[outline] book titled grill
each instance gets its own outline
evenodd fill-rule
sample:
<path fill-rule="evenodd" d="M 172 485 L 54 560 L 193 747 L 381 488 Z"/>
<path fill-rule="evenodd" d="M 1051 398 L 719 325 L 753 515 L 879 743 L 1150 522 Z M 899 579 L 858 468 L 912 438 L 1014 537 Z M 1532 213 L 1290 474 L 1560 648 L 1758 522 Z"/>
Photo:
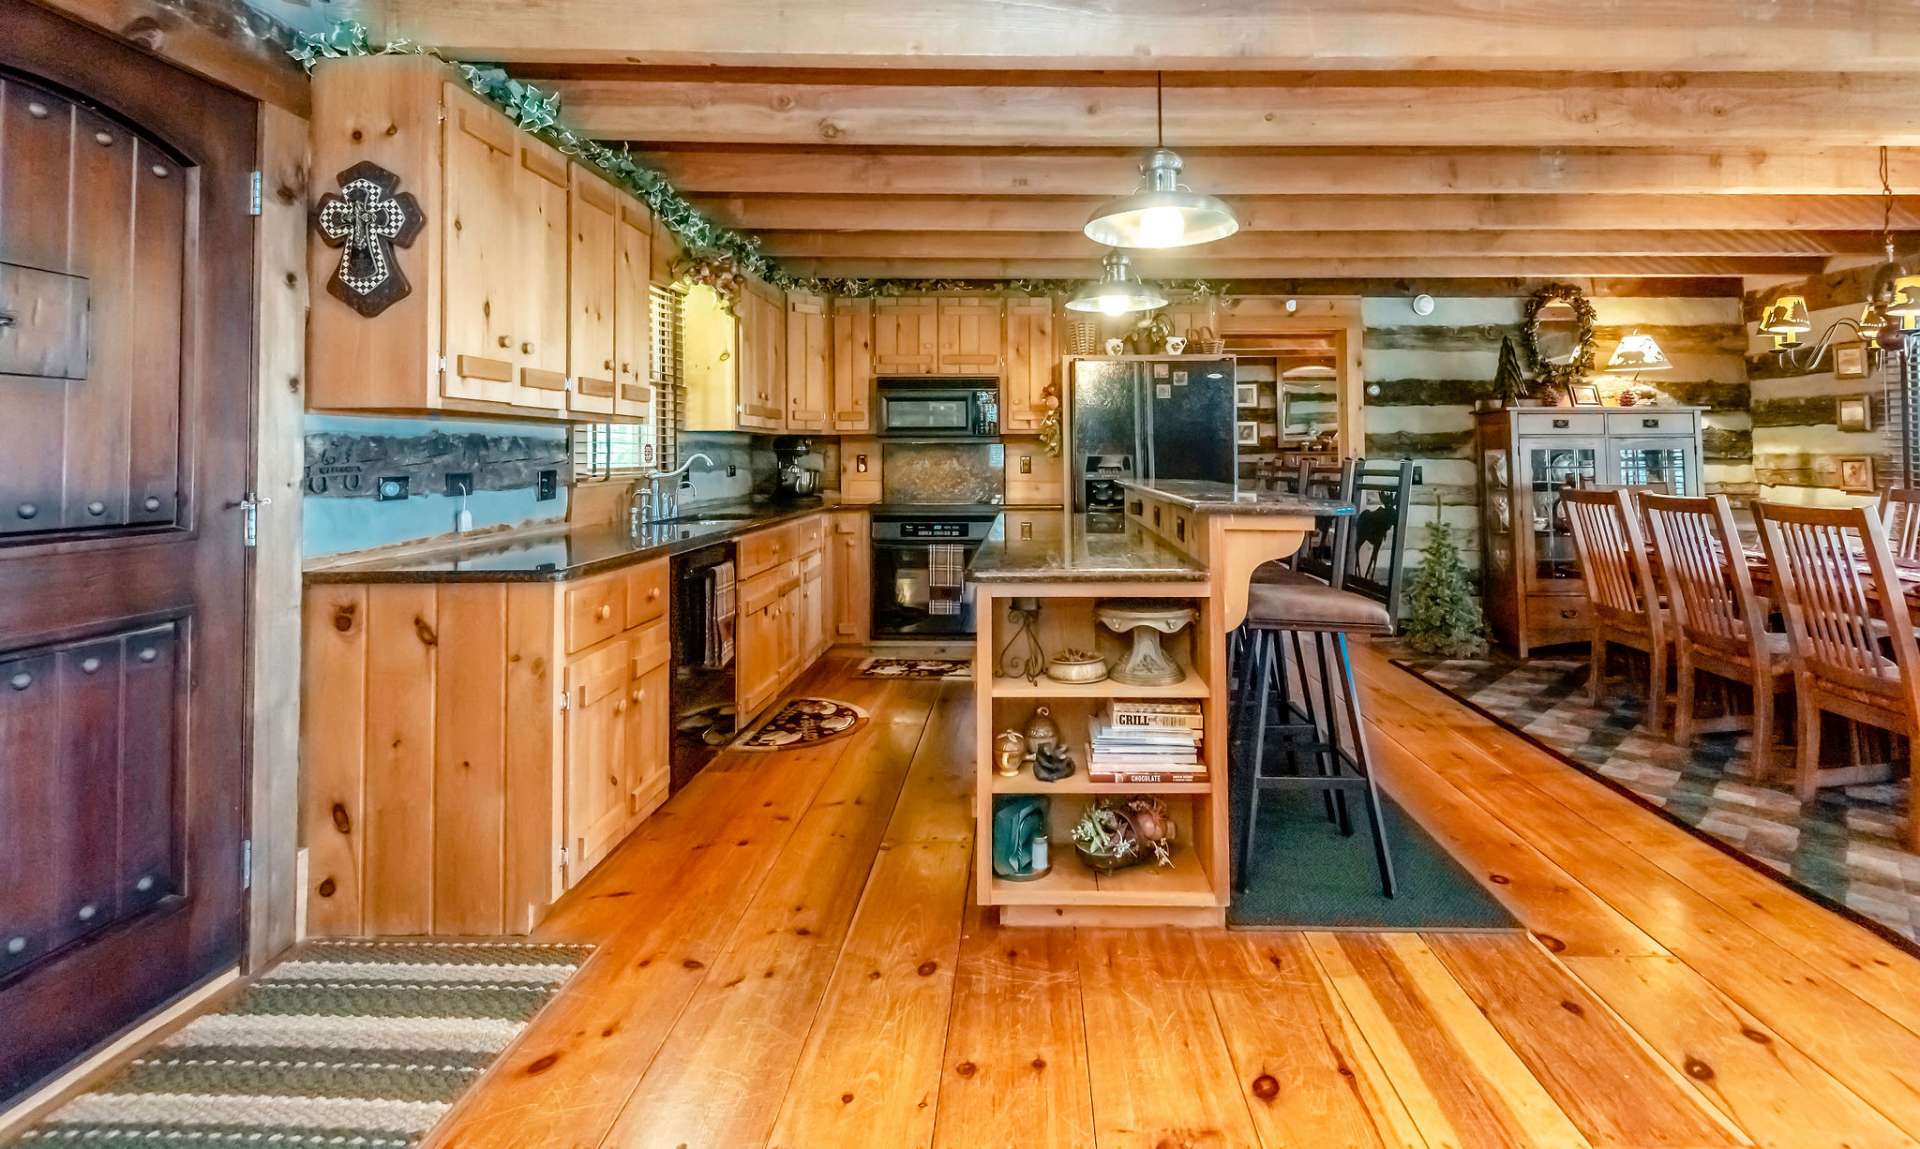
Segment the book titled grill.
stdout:
<path fill-rule="evenodd" d="M 1117 699 L 1110 701 L 1107 716 L 1110 724 L 1115 727 L 1150 729 L 1198 730 L 1202 727 L 1202 711 L 1198 702 L 1163 702 Z"/>

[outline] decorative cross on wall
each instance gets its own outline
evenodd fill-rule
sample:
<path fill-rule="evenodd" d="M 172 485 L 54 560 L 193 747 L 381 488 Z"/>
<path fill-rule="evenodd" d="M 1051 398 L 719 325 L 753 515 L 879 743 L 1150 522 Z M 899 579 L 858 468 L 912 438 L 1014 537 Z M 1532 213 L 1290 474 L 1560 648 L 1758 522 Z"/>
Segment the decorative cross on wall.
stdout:
<path fill-rule="evenodd" d="M 366 160 L 339 173 L 340 193 L 326 193 L 319 203 L 315 227 L 328 245 L 342 248 L 341 259 L 328 283 L 328 291 L 366 317 L 374 317 L 410 293 L 410 286 L 392 249 L 409 247 L 424 225 L 424 217 L 413 194 L 396 191 L 400 177 Z"/>

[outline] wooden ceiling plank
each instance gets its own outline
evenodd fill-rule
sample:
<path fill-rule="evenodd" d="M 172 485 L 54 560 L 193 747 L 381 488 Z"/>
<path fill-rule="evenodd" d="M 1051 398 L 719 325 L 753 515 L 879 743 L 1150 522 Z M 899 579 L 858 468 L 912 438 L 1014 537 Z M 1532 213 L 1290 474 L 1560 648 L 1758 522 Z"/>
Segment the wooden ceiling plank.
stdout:
<path fill-rule="evenodd" d="M 1743 5 L 1676 5 L 1667 0 L 1620 0 L 1585 6 L 1552 0 L 1510 0 L 1494 7 L 1466 0 L 1299 0 L 1279 9 L 1268 0 L 1224 0 L 1170 10 L 1164 0 L 913 0 L 785 0 L 649 0 L 642 20 L 624 0 L 345 0 L 330 6 L 388 36 L 406 36 L 465 58 L 696 65 L 1049 69 L 1067 67 L 1130 69 L 1536 69 L 1543 61 L 1568 60 L 1594 70 L 1849 70 L 1904 73 L 1920 65 L 1920 33 L 1898 0 L 1808 0 L 1766 6 L 1763 19 Z"/>
<path fill-rule="evenodd" d="M 1920 145 L 1920 119 L 1905 75 L 1841 73 L 1478 73 L 1267 74 L 1262 84 L 1169 88 L 1165 101 L 1165 137 L 1181 147 L 1426 146 L 1640 146 L 1704 139 L 1770 146 L 1786 136 L 1803 145 Z M 1013 86 L 1001 84 L 796 83 L 771 73 L 765 82 L 691 80 L 553 80 L 569 123 L 588 135 L 629 139 L 850 146 L 1020 146 L 1042 140 L 1059 145 L 1119 147 L 1149 144 L 1155 137 L 1155 92 L 1141 85 Z"/>
<path fill-rule="evenodd" d="M 1824 257 L 1581 257 L 1577 256 L 1296 259 L 1223 259 L 1189 256 L 1176 258 L 1158 257 L 1138 263 L 1139 273 L 1150 278 L 1267 279 L 1365 279 L 1418 281 L 1430 278 L 1713 277 L 1760 275 L 1810 276 L 1822 271 Z M 1090 279 L 1097 269 L 1088 259 L 926 259 L 898 258 L 782 259 L 782 267 L 797 274 L 857 278 L 950 278 L 973 279 L 1037 278 Z"/>
<path fill-rule="evenodd" d="M 1785 143 L 1768 147 L 1699 147 L 1679 149 L 1347 149 L 1246 153 L 1183 151 L 1189 183 L 1221 196 L 1243 195 L 1740 194 L 1857 195 L 1879 190 L 1877 147 L 1816 149 Z M 1136 158 L 1128 155 L 867 152 L 862 150 L 721 148 L 641 151 L 636 158 L 662 171 L 685 194 L 1117 195 L 1137 183 Z M 1889 157 L 1895 189 L 1920 188 L 1920 151 L 1897 150 Z"/>
<path fill-rule="evenodd" d="M 1244 232 L 1356 232 L 1404 230 L 1414 223 L 1429 230 L 1633 230 L 1728 229 L 1867 230 L 1881 226 L 1882 204 L 1878 196 L 1571 195 L 1493 196 L 1233 196 L 1232 205 Z M 698 208 L 726 225 L 753 231 L 1078 231 L 1103 197 L 1096 195 L 1057 197 L 757 195 L 695 198 Z M 1892 225 L 1899 229 L 1920 228 L 1920 196 L 1897 197 Z"/>
<path fill-rule="evenodd" d="M 1210 260 L 1271 259 L 1422 258 L 1435 256 L 1544 257 L 1633 256 L 1818 256 L 1880 252 L 1881 236 L 1873 232 L 1763 231 L 1482 231 L 1300 232 L 1244 232 L 1209 244 L 1189 257 Z M 1106 248 L 1079 233 L 926 231 L 804 232 L 767 232 L 762 249 L 777 260 L 802 258 L 1031 259 L 1098 259 Z M 1141 253 L 1135 259 L 1180 258 L 1172 253 Z"/>

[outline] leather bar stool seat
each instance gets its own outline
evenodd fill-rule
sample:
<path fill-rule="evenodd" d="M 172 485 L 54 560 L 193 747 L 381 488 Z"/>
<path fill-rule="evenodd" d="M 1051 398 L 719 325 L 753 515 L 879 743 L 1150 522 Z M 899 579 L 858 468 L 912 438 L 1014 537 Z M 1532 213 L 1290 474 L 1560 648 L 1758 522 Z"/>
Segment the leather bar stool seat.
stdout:
<path fill-rule="evenodd" d="M 1385 604 L 1362 595 L 1334 588 L 1307 575 L 1282 569 L 1250 585 L 1247 621 L 1254 626 L 1282 630 L 1331 631 L 1385 635 L 1393 633 L 1393 620 Z"/>

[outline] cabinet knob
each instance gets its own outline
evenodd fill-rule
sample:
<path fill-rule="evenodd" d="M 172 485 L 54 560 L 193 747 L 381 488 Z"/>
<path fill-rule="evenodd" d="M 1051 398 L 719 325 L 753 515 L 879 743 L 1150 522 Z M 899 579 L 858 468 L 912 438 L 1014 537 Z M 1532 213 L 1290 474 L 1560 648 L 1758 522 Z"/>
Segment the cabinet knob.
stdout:
<path fill-rule="evenodd" d="M 595 614 L 596 619 L 604 621 L 610 618 L 611 614 L 611 604 L 603 604 L 596 609 Z"/>
<path fill-rule="evenodd" d="M 631 374 L 631 368 L 630 364 L 626 362 L 622 362 L 620 366 L 620 372 Z"/>
<path fill-rule="evenodd" d="M 627 700 L 622 699 L 615 704 L 614 710 L 616 714 L 624 713 L 628 705 Z"/>
<path fill-rule="evenodd" d="M 644 697 L 644 690 L 636 690 L 631 693 L 630 698 L 633 703 L 638 704 L 642 702 Z"/>
<path fill-rule="evenodd" d="M 647 596 L 649 601 L 654 601 L 658 599 L 660 595 L 660 589 L 657 587 L 649 589 Z"/>
<path fill-rule="evenodd" d="M 613 370 L 614 362 L 612 359 L 606 359 L 603 364 L 603 369 L 609 371 Z"/>
<path fill-rule="evenodd" d="M 497 341 L 499 347 L 505 349 L 511 347 L 511 337 L 505 334 L 498 336 Z"/>
<path fill-rule="evenodd" d="M 534 350 L 534 345 L 532 341 L 523 341 L 520 345 L 521 354 L 532 354 Z"/>

